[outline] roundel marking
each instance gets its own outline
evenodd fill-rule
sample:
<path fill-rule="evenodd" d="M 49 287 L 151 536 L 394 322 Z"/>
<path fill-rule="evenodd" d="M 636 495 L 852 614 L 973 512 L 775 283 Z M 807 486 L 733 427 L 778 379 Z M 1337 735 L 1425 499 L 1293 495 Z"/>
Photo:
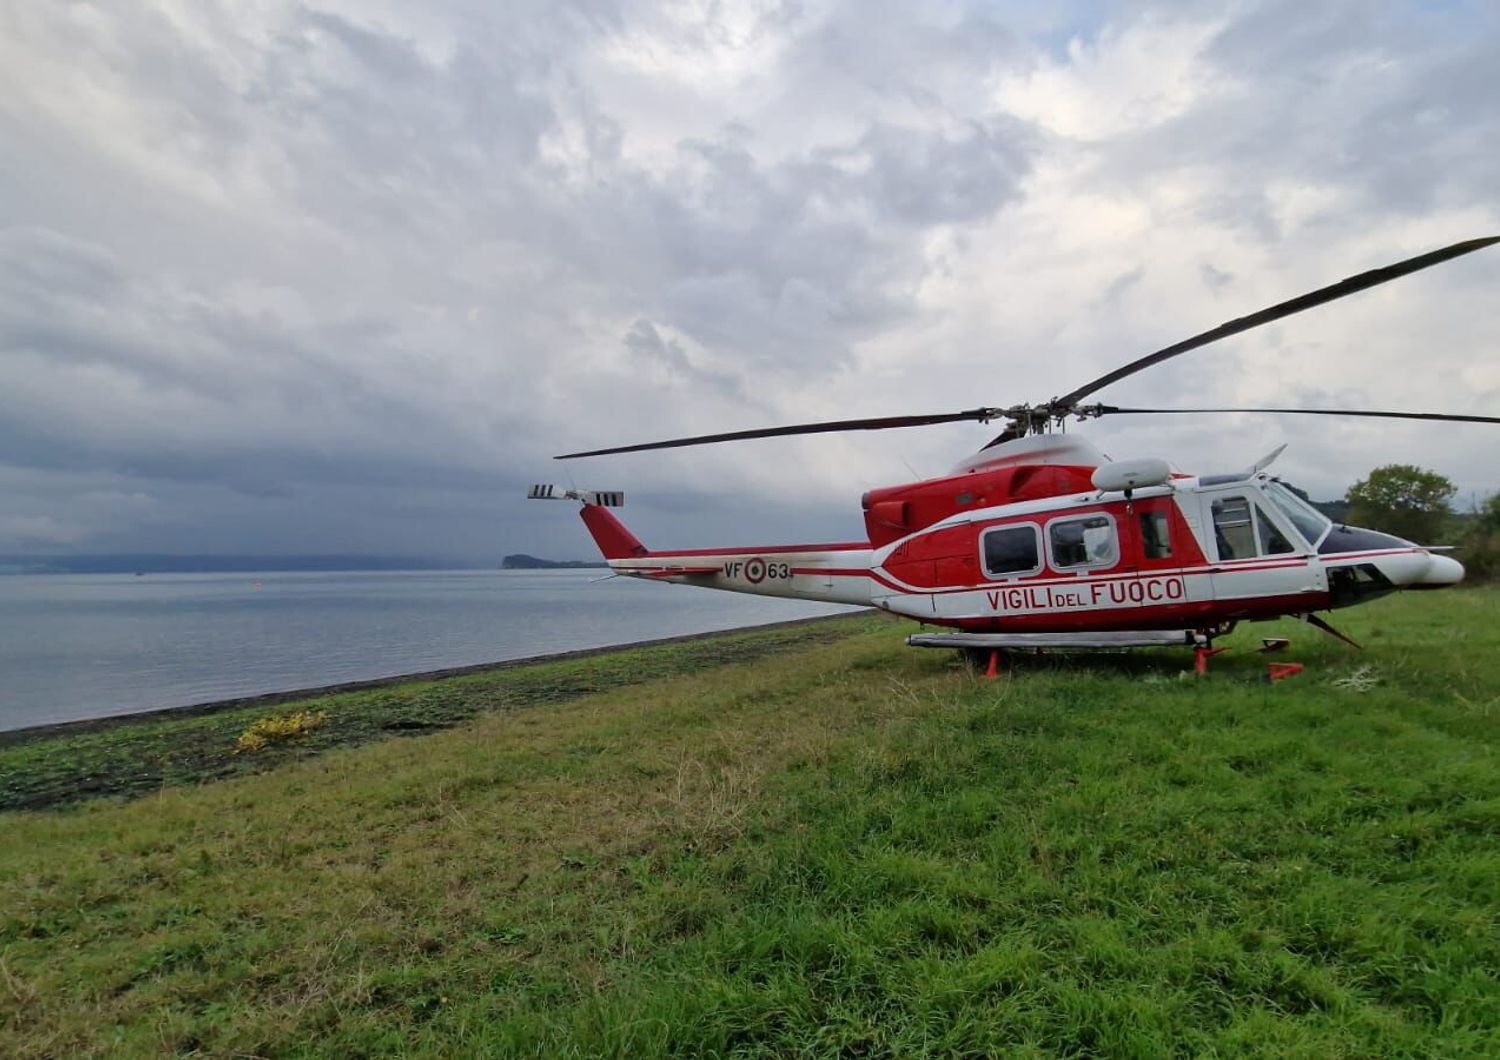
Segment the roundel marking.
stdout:
<path fill-rule="evenodd" d="M 745 568 L 745 577 L 751 584 L 758 584 L 765 579 L 767 571 L 765 560 L 758 556 L 747 561 Z"/>

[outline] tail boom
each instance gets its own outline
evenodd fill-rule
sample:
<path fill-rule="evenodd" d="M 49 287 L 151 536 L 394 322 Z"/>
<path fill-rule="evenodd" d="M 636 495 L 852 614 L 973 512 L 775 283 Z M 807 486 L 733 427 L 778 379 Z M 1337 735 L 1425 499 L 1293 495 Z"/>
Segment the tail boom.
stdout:
<path fill-rule="evenodd" d="M 670 551 L 650 551 L 607 508 L 585 504 L 580 516 L 615 574 L 750 594 L 866 605 L 871 604 L 871 549 L 867 542 Z"/>

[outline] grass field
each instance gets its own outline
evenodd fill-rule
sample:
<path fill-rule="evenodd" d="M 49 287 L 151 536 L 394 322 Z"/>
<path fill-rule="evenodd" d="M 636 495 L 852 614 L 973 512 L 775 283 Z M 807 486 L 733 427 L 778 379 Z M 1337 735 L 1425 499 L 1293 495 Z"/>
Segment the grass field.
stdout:
<path fill-rule="evenodd" d="M 216 1055 L 1118 1055 L 1483 1056 L 1500 1049 L 1500 593 L 1472 590 L 1392 598 L 1340 616 L 1369 649 L 1361 655 L 1296 624 L 1245 627 L 1202 680 L 1185 653 L 1021 661 L 999 681 L 978 681 L 945 653 L 904 649 L 903 627 L 876 617 L 853 620 L 849 635 L 686 673 L 635 652 L 620 672 L 646 676 L 616 690 L 519 710 L 496 690 L 507 676 L 465 679 L 440 693 L 494 700 L 451 730 L 342 748 L 196 787 L 157 783 L 147 796 L 0 816 L 0 1053 L 31 1056 L 197 1053 Z M 1270 685 L 1252 646 L 1275 631 L 1290 634 L 1304 674 Z"/>

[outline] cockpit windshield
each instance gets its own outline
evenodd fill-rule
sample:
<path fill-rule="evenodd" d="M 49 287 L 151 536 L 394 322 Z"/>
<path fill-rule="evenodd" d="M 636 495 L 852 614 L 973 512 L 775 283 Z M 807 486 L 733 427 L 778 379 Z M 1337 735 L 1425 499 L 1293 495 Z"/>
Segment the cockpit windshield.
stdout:
<path fill-rule="evenodd" d="M 1278 480 L 1266 480 L 1265 485 L 1265 497 L 1274 505 L 1276 509 L 1293 523 L 1301 535 L 1315 548 L 1332 525 L 1330 520 Z"/>

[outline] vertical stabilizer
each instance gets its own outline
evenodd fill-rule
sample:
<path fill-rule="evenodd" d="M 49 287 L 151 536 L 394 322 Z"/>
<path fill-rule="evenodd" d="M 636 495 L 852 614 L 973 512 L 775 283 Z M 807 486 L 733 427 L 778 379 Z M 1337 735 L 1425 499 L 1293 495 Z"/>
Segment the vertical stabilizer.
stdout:
<path fill-rule="evenodd" d="M 585 504 L 581 510 L 581 516 L 592 537 L 606 560 L 613 560 L 639 557 L 648 555 L 647 549 L 608 508 L 593 504 Z"/>

